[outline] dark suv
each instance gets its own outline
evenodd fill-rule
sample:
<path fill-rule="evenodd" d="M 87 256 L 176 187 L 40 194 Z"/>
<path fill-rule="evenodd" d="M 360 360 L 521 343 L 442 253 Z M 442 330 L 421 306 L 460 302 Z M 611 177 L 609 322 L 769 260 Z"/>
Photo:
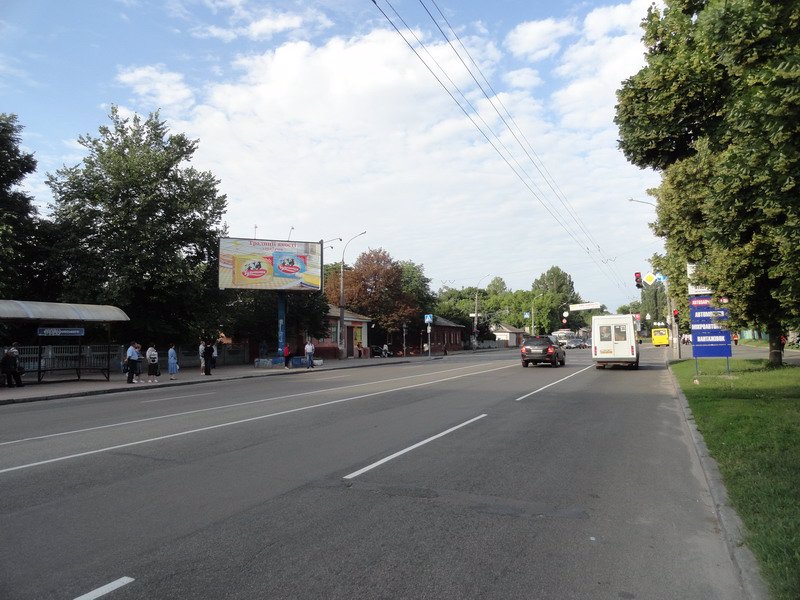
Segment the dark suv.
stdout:
<path fill-rule="evenodd" d="M 565 350 L 554 337 L 545 335 L 537 335 L 524 338 L 521 347 L 521 359 L 523 367 L 528 367 L 529 363 L 537 364 L 543 362 L 548 363 L 554 367 L 561 365 L 565 365 L 565 360 L 566 354 Z"/>

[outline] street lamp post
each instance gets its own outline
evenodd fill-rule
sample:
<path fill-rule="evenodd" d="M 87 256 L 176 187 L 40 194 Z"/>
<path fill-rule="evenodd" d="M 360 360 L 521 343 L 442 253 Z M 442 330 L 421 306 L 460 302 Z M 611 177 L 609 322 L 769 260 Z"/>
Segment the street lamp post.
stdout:
<path fill-rule="evenodd" d="M 342 259 L 340 265 L 340 290 L 339 303 L 340 307 L 339 316 L 339 338 L 340 358 L 346 358 L 346 351 L 344 335 L 344 288 L 343 284 L 344 264 L 344 259 L 346 250 L 349 243 L 358 237 L 366 234 L 366 230 L 349 239 L 343 248 Z"/>
<path fill-rule="evenodd" d="M 540 294 L 536 295 L 532 300 L 531 321 L 531 335 L 536 335 L 535 330 L 535 314 L 536 310 L 535 305 L 535 300 L 541 297 L 547 293 L 546 291 Z"/>

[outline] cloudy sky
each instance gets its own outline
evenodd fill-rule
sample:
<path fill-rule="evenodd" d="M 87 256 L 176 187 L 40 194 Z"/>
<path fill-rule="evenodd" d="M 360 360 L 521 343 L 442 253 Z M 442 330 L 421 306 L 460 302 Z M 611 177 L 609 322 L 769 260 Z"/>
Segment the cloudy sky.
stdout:
<path fill-rule="evenodd" d="M 96 135 L 112 104 L 145 115 L 158 108 L 173 130 L 201 141 L 193 165 L 214 173 L 229 201 L 226 219 L 232 237 L 304 240 L 344 238 L 327 243 L 326 262 L 340 261 L 346 241 L 365 229 L 346 249 L 347 264 L 368 248 L 385 248 L 394 258 L 422 264 L 433 288 L 484 285 L 499 275 L 511 289 L 529 289 L 533 280 L 555 264 L 570 274 L 584 300 L 603 302 L 612 309 L 637 297 L 632 272 L 649 270 L 648 258 L 663 248 L 646 225 L 654 219 L 653 207 L 627 199 L 651 200 L 645 190 L 658 184 L 658 175 L 629 165 L 617 147 L 618 132 L 613 121 L 616 88 L 644 64 L 640 25 L 651 0 L 603 1 L 458 0 L 323 0 L 302 2 L 257 0 L 3 0 L 0 6 L 0 112 L 15 113 L 24 128 L 23 145 L 35 154 L 40 168 L 25 184 L 44 211 L 52 198 L 44 182 L 47 172 L 81 161 L 78 135 Z"/>

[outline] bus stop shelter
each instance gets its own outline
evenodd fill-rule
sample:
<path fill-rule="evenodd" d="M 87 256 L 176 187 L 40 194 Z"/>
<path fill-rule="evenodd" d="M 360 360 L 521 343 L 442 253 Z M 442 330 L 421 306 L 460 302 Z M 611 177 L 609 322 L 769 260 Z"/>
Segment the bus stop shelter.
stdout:
<path fill-rule="evenodd" d="M 46 373 L 56 371 L 75 371 L 79 380 L 83 371 L 100 371 L 108 381 L 110 376 L 112 351 L 110 336 L 110 323 L 130 320 L 124 311 L 114 306 L 9 300 L 0 300 L 0 321 L 26 322 L 36 327 L 37 345 L 20 347 L 20 361 L 28 373 L 37 372 L 37 380 L 41 382 Z M 100 346 L 83 344 L 86 324 L 105 324 L 107 333 L 107 343 Z M 65 338 L 75 341 L 70 344 L 52 344 L 54 340 Z"/>

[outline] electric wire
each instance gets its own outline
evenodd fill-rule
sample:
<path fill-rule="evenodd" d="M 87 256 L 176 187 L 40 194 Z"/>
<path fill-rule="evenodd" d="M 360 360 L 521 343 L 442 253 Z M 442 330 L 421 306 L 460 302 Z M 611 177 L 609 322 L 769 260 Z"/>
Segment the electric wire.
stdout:
<path fill-rule="evenodd" d="M 461 54 L 454 46 L 450 38 L 442 28 L 423 0 L 418 1 L 475 83 L 494 109 L 498 116 L 561 204 L 580 230 L 595 247 L 602 263 L 607 266 L 613 260 L 605 258 L 606 254 L 592 234 L 586 227 L 538 154 L 503 102 L 500 96 L 493 87 L 481 68 L 475 60 L 435 0 L 430 0 L 466 56 L 492 93 L 491 97 L 472 70 L 465 62 Z M 615 278 L 618 288 L 623 285 L 615 269 L 609 267 L 608 272 Z M 495 104 L 495 99 L 502 108 L 508 118 L 514 125 L 516 131 L 511 126 Z M 591 258 L 591 251 L 586 247 L 586 252 Z M 520 141 L 521 136 L 525 144 Z"/>
<path fill-rule="evenodd" d="M 377 4 L 376 0 L 371 0 L 378 9 L 398 34 L 456 104 L 475 127 L 515 174 L 525 186 L 557 223 L 559 223 L 576 243 L 580 243 L 580 241 L 561 218 L 536 192 L 499 149 L 482 128 L 476 122 L 441 79 L 419 53 L 412 43 L 407 39 L 387 13 Z M 390 6 L 399 19 L 403 23 L 407 30 L 412 30 L 387 0 L 386 4 Z M 424 46 L 414 34 L 414 36 L 420 44 Z M 458 91 L 463 97 L 463 92 Z M 496 136 L 489 127 L 491 133 Z M 442 71 L 441 66 L 436 63 Z"/>
<path fill-rule="evenodd" d="M 524 153 L 555 196 L 583 234 L 596 248 L 598 257 L 578 239 L 575 231 L 555 212 L 551 208 L 543 197 L 544 192 L 499 137 L 449 75 L 390 2 L 385 0 L 395 15 L 449 82 L 473 112 L 517 165 L 518 171 L 478 124 L 466 108 L 459 101 L 386 12 L 378 5 L 376 0 L 371 1 L 413 52 L 496 152 L 504 161 L 541 205 L 578 245 L 583 248 L 588 256 L 599 269 L 607 272 L 622 291 L 626 290 L 616 270 L 608 264 L 613 260 L 608 258 L 596 240 L 585 226 L 528 139 L 502 101 L 441 10 L 434 0 L 432 2 L 457 41 L 508 117 L 507 121 L 485 89 L 423 1 L 419 0 L 422 6 L 450 47 Z M 519 170 L 530 180 L 530 184 L 521 176 Z M 514 123 L 517 132 L 509 125 L 508 120 Z M 519 136 L 525 140 L 526 148 Z M 537 189 L 539 194 L 532 188 L 531 184 Z"/>

